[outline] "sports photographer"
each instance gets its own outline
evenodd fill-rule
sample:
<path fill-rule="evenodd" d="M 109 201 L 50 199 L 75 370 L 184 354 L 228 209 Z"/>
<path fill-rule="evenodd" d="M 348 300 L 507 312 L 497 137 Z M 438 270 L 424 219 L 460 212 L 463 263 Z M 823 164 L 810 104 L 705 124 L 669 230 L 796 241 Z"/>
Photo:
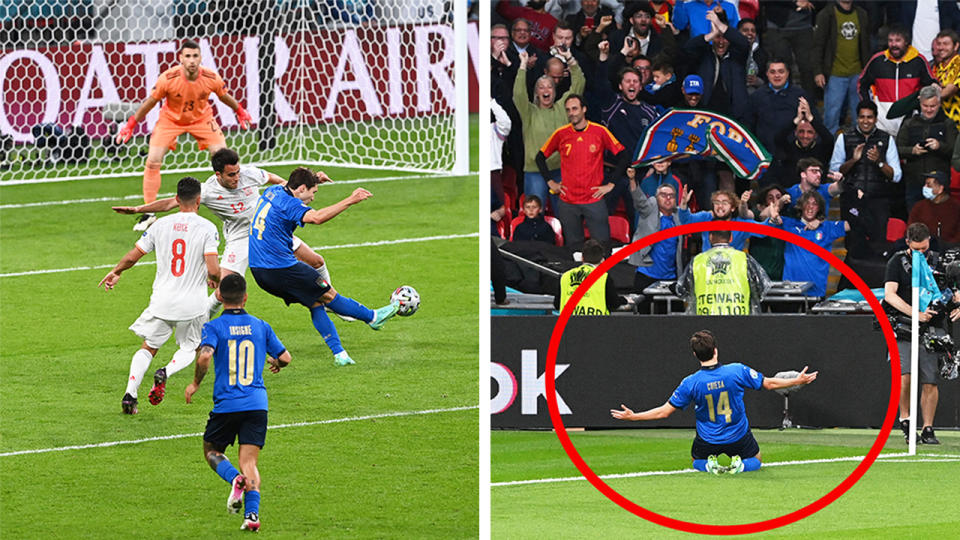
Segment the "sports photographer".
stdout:
<path fill-rule="evenodd" d="M 910 225 L 906 232 L 907 250 L 896 252 L 889 260 L 885 269 L 883 306 L 887 313 L 908 321 L 911 315 L 912 279 L 912 259 L 914 251 L 924 255 L 926 267 L 918 270 L 929 275 L 932 282 L 932 268 L 936 266 L 938 256 L 936 252 L 929 251 L 930 233 L 926 225 L 918 222 Z M 918 441 L 924 444 L 939 444 L 932 426 L 939 397 L 938 386 L 938 355 L 921 346 L 918 352 L 921 389 L 920 405 L 924 427 Z M 901 366 L 900 425 L 907 443 L 910 439 L 909 418 L 912 404 L 910 400 L 911 367 L 910 362 L 911 341 L 909 336 L 899 332 L 897 338 Z M 947 336 L 945 328 L 947 318 L 931 305 L 931 299 L 940 298 L 939 290 L 934 282 L 931 287 L 938 292 L 929 296 L 924 295 L 918 307 L 921 332 L 926 336 Z M 954 321 L 960 319 L 960 308 L 953 307 L 960 301 L 960 293 L 954 293 L 948 319 Z"/>

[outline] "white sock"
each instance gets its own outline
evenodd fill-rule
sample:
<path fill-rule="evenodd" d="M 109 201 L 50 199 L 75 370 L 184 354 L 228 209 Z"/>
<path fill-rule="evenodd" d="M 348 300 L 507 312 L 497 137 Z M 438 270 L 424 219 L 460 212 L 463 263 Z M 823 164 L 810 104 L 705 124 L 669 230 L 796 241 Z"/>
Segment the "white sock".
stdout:
<path fill-rule="evenodd" d="M 220 310 L 223 304 L 216 298 L 216 291 L 212 292 L 208 299 L 208 305 L 209 317 L 212 319 Z"/>
<path fill-rule="evenodd" d="M 148 350 L 141 348 L 133 356 L 131 360 L 130 373 L 126 390 L 127 393 L 136 399 L 139 386 L 143 379 L 145 374 L 148 369 L 153 358 L 153 356 Z"/>
<path fill-rule="evenodd" d="M 327 284 L 332 286 L 330 279 L 330 275 L 326 265 L 325 263 L 320 266 L 316 269 L 321 277 Z"/>
<path fill-rule="evenodd" d="M 169 363 L 165 366 L 166 372 L 168 378 L 177 372 L 187 367 L 194 361 L 196 354 L 195 350 L 190 350 L 178 349 Z"/>

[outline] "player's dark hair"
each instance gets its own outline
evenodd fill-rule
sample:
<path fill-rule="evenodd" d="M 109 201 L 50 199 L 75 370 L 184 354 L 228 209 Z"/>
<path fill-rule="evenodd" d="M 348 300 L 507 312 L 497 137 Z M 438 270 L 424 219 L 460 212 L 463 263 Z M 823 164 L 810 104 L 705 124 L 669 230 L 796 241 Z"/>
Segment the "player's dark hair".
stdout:
<path fill-rule="evenodd" d="M 211 162 L 213 170 L 220 173 L 224 171 L 226 165 L 237 165 L 239 162 L 239 155 L 235 150 L 228 148 L 222 148 L 213 154 L 211 158 Z"/>
<path fill-rule="evenodd" d="M 582 250 L 582 258 L 584 262 L 592 264 L 598 264 L 602 261 L 604 253 L 604 248 L 602 244 L 595 239 L 592 238 L 585 241 Z"/>
<path fill-rule="evenodd" d="M 307 188 L 311 188 L 317 185 L 319 181 L 315 173 L 310 169 L 303 167 L 298 167 L 291 172 L 286 186 L 292 190 L 296 189 L 304 184 Z"/>
<path fill-rule="evenodd" d="M 930 238 L 930 232 L 928 227 L 922 222 L 917 221 L 909 225 L 906 230 L 906 242 L 922 242 Z"/>
<path fill-rule="evenodd" d="M 239 274 L 229 274 L 221 280 L 219 287 L 220 295 L 222 299 L 223 303 L 231 305 L 239 305 L 243 303 L 243 298 L 246 292 L 246 282 L 243 276 Z"/>
<path fill-rule="evenodd" d="M 878 114 L 878 109 L 877 104 L 870 100 L 863 100 L 858 103 L 857 108 L 857 115 L 859 116 L 860 111 L 863 109 L 867 109 L 871 110 L 876 117 Z"/>
<path fill-rule="evenodd" d="M 797 172 L 800 173 L 807 170 L 809 168 L 814 166 L 819 167 L 822 171 L 823 166 L 822 162 L 815 158 L 809 157 L 798 160 L 797 165 Z"/>
<path fill-rule="evenodd" d="M 524 205 L 528 202 L 534 202 L 542 208 L 543 206 L 542 200 L 536 195 L 530 195 L 525 197 L 524 201 Z"/>
<path fill-rule="evenodd" d="M 716 350 L 717 345 L 717 341 L 714 335 L 708 330 L 701 330 L 692 335 L 690 342 L 693 352 L 699 361 L 704 362 L 708 361 L 712 359 Z"/>
<path fill-rule="evenodd" d="M 709 240 L 711 244 L 722 243 L 730 243 L 732 236 L 732 232 L 727 230 L 720 230 L 716 231 L 709 231 Z"/>
<path fill-rule="evenodd" d="M 673 64 L 671 63 L 670 59 L 663 56 L 658 56 L 651 66 L 651 71 L 659 71 L 663 73 L 673 74 L 675 73 Z"/>
<path fill-rule="evenodd" d="M 574 99 L 578 100 L 581 106 L 586 110 L 586 105 L 583 96 L 579 94 L 573 93 L 568 96 L 564 101 L 564 104 Z"/>
<path fill-rule="evenodd" d="M 826 218 L 826 203 L 824 197 L 820 193 L 815 190 L 811 190 L 803 193 L 800 197 L 796 207 L 802 216 L 803 209 L 809 200 L 812 199 L 816 201 L 818 205 L 818 211 L 815 219 L 823 222 Z"/>
<path fill-rule="evenodd" d="M 200 49 L 200 45 L 195 41 L 190 39 L 186 39 L 181 42 L 179 52 L 183 52 L 184 49 Z"/>
<path fill-rule="evenodd" d="M 753 24 L 756 29 L 757 25 L 754 19 L 747 17 L 748 18 L 743 18 L 738 22 L 736 27 L 738 31 L 739 30 L 742 29 L 743 25 L 747 24 L 748 23 Z"/>
<path fill-rule="evenodd" d="M 177 185 L 177 197 L 184 202 L 189 202 L 198 198 L 201 192 L 201 186 L 199 181 L 195 178 L 189 176 L 180 179 Z"/>

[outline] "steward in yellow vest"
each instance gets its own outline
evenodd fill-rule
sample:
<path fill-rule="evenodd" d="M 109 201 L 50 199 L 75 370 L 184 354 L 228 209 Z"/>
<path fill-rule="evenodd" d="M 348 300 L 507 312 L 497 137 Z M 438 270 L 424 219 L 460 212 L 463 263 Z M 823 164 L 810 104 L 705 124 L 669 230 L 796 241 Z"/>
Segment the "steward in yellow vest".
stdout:
<path fill-rule="evenodd" d="M 696 256 L 681 276 L 677 289 L 679 294 L 684 297 L 687 304 L 687 312 L 700 315 L 746 315 L 759 312 L 761 299 L 770 286 L 770 281 L 762 267 L 751 257 L 744 252 L 728 245 L 731 235 L 730 231 L 711 231 L 710 235 L 711 249 Z"/>
<path fill-rule="evenodd" d="M 555 300 L 556 309 L 562 309 L 575 290 L 584 282 L 593 270 L 603 259 L 603 246 L 594 239 L 589 239 L 584 244 L 582 252 L 584 264 L 569 270 L 561 275 L 559 293 Z M 574 309 L 573 315 L 609 315 L 610 311 L 625 302 L 621 297 L 617 296 L 612 282 L 607 274 L 603 274 L 587 291 Z"/>

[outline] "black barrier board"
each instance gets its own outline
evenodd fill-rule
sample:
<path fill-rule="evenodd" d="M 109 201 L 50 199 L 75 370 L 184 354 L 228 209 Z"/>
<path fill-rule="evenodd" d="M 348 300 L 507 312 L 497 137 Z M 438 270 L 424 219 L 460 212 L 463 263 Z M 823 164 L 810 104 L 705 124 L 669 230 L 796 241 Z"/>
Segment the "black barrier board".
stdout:
<path fill-rule="evenodd" d="M 789 407 L 794 424 L 818 427 L 879 427 L 885 414 L 890 392 L 890 369 L 883 335 L 872 328 L 873 316 L 825 315 L 722 317 L 678 316 L 594 317 L 570 318 L 557 358 L 556 389 L 565 427 L 636 427 L 642 424 L 617 421 L 608 412 L 623 403 L 637 411 L 659 406 L 667 400 L 680 381 L 699 367 L 689 345 L 690 336 L 700 329 L 710 329 L 718 338 L 719 360 L 724 363 L 741 362 L 770 377 L 781 371 L 800 370 L 805 365 L 821 373 L 814 383 L 789 396 Z M 495 428 L 552 429 L 543 390 L 547 347 L 557 317 L 492 317 L 491 322 L 491 426 Z M 751 426 L 761 428 L 781 427 L 785 397 L 773 391 L 747 391 L 744 398 Z M 942 381 L 935 426 L 960 426 L 959 381 Z M 695 421 L 691 406 L 664 420 L 641 423 L 645 426 L 693 427 Z"/>

